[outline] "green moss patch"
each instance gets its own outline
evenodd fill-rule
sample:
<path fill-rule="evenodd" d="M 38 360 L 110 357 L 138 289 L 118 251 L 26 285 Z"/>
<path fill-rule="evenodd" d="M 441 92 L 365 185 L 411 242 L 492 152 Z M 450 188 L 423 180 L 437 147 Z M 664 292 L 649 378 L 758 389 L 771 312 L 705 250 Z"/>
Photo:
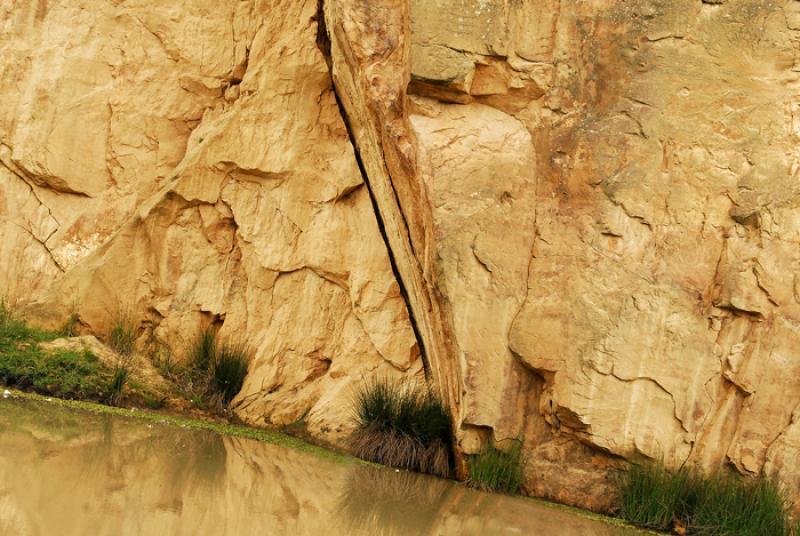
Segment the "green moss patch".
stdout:
<path fill-rule="evenodd" d="M 18 391 L 13 391 L 13 396 L 20 398 L 53 404 L 73 409 L 137 419 L 145 422 L 179 426 L 186 429 L 205 430 L 229 436 L 246 438 L 264 442 L 312 454 L 319 457 L 342 463 L 367 463 L 356 458 L 320 447 L 290 436 L 274 431 L 249 427 L 241 425 L 195 419 L 134 408 L 130 409 L 110 406 L 88 401 L 63 399 L 47 397 L 36 393 L 29 393 Z"/>
<path fill-rule="evenodd" d="M 4 303 L 0 303 L 0 382 L 7 385 L 63 397 L 101 399 L 107 386 L 107 381 L 104 376 L 104 368 L 96 356 L 89 352 L 60 350 L 46 351 L 40 348 L 40 343 L 58 338 L 61 334 L 31 328 L 13 314 Z"/>

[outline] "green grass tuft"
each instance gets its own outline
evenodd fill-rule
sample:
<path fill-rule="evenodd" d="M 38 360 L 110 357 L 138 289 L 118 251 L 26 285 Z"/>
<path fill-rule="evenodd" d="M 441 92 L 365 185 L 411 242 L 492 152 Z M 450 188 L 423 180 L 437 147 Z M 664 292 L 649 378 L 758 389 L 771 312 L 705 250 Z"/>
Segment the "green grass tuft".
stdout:
<path fill-rule="evenodd" d="M 788 536 L 791 532 L 789 519 L 786 511 L 787 501 L 780 487 L 774 481 L 759 479 L 744 479 L 731 475 L 719 473 L 703 478 L 697 478 L 697 489 L 698 501 L 690 517 L 690 529 L 693 534 L 714 536 L 731 535 L 754 536 L 771 535 Z"/>
<path fill-rule="evenodd" d="M 355 400 L 355 417 L 357 428 L 350 438 L 351 446 L 357 455 L 368 460 L 398 468 L 435 474 L 447 478 L 451 472 L 451 431 L 449 414 L 444 404 L 432 390 L 418 384 L 400 384 L 384 379 L 376 379 L 363 385 Z"/>
<path fill-rule="evenodd" d="M 183 386 L 187 396 L 197 407 L 215 407 L 222 410 L 240 391 L 247 373 L 250 354 L 245 344 L 220 343 L 216 331 L 213 327 L 208 327 L 197 335 L 191 342 L 187 352 L 187 368 L 175 367 L 172 379 Z"/>
<path fill-rule="evenodd" d="M 59 331 L 59 335 L 63 337 L 74 337 L 78 335 L 79 315 L 75 312 L 71 312 L 67 319 Z"/>
<path fill-rule="evenodd" d="M 216 332 L 212 327 L 208 327 L 196 336 L 189 348 L 188 356 L 190 365 L 197 371 L 204 373 L 208 372 L 213 364 L 216 360 L 217 344 L 217 339 Z"/>
<path fill-rule="evenodd" d="M 130 370 L 128 366 L 124 364 L 119 364 L 114 370 L 112 377 L 109 383 L 107 396 L 110 403 L 113 405 L 118 403 L 121 397 L 124 388 L 130 376 Z"/>
<path fill-rule="evenodd" d="M 745 478 L 736 475 L 719 472 L 708 475 L 684 468 L 674 472 L 669 471 L 661 464 L 649 463 L 632 466 L 620 479 L 621 517 L 636 525 L 659 530 L 683 528 L 687 534 L 710 536 L 789 536 L 792 530 L 787 510 L 788 503 L 782 489 L 774 482 L 769 480 Z"/>
<path fill-rule="evenodd" d="M 622 477 L 620 483 L 621 517 L 636 525 L 657 530 L 667 530 L 671 528 L 676 517 L 680 517 L 680 513 L 690 508 L 690 503 L 696 502 L 696 498 L 691 496 L 692 485 L 692 476 L 686 468 L 671 474 L 662 464 L 648 463 L 639 465 L 632 465 Z"/>
<path fill-rule="evenodd" d="M 240 391 L 248 371 L 249 355 L 247 349 L 244 345 L 227 343 L 222 345 L 216 353 L 216 357 L 213 363 L 213 370 L 212 375 L 214 388 L 222 397 L 226 404 L 230 402 L 236 395 Z"/>
<path fill-rule="evenodd" d="M 469 470 L 469 477 L 468 484 L 475 488 L 512 494 L 517 493 L 523 480 L 523 472 L 522 441 L 514 441 L 511 447 L 505 450 L 499 449 L 491 440 L 484 450 L 476 455 L 469 456 L 468 460 Z"/>
<path fill-rule="evenodd" d="M 120 355 L 126 357 L 132 355 L 135 349 L 136 337 L 136 325 L 134 320 L 130 314 L 126 313 L 121 313 L 114 319 L 114 323 L 108 337 L 108 345 Z"/>

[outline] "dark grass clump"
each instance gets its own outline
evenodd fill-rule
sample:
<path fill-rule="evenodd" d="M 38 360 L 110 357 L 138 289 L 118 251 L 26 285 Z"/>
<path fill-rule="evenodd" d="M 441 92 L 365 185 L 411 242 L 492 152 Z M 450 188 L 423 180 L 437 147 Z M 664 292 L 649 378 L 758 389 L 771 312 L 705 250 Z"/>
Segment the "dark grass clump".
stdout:
<path fill-rule="evenodd" d="M 364 385 L 357 394 L 355 403 L 356 431 L 350 436 L 351 445 L 356 455 L 365 459 L 397 468 L 433 474 L 447 478 L 451 473 L 451 431 L 449 414 L 444 404 L 431 389 L 415 384 L 403 385 L 384 379 L 378 379 Z"/>
<path fill-rule="evenodd" d="M 221 346 L 216 353 L 212 368 L 213 386 L 226 404 L 230 402 L 238 393 L 241 389 L 248 371 L 249 355 L 247 348 L 243 345 L 226 343 Z"/>
<path fill-rule="evenodd" d="M 136 325 L 131 315 L 121 313 L 114 319 L 114 323 L 108 337 L 108 345 L 121 356 L 126 357 L 132 355 L 135 349 L 136 339 Z"/>
<path fill-rule="evenodd" d="M 220 343 L 215 329 L 210 326 L 198 334 L 190 344 L 187 352 L 188 368 L 185 374 L 175 374 L 188 390 L 189 397 L 197 406 L 217 406 L 217 409 L 223 409 L 238 393 L 241 389 L 248 371 L 250 352 L 246 345 L 227 342 Z"/>
<path fill-rule="evenodd" d="M 212 327 L 208 327 L 197 335 L 190 345 L 188 355 L 190 366 L 196 371 L 203 373 L 207 373 L 211 368 L 212 364 L 216 362 L 217 344 L 217 339 L 216 332 Z"/>
<path fill-rule="evenodd" d="M 115 368 L 108 387 L 108 401 L 113 405 L 118 403 L 122 396 L 123 390 L 129 379 L 130 375 L 130 370 L 128 366 L 124 364 L 118 364 Z"/>
<path fill-rule="evenodd" d="M 468 456 L 469 474 L 468 485 L 483 490 L 501 492 L 511 494 L 517 493 L 523 480 L 523 468 L 524 462 L 522 454 L 522 441 L 514 441 L 508 449 L 502 450 L 495 445 L 491 440 L 484 450 L 476 455 Z"/>
<path fill-rule="evenodd" d="M 669 530 L 676 519 L 681 520 L 683 512 L 690 510 L 697 499 L 694 493 L 693 475 L 685 468 L 671 474 L 662 464 L 648 463 L 640 465 L 632 465 L 627 472 L 622 475 L 620 483 L 621 517 L 638 526 L 659 530 Z"/>
<path fill-rule="evenodd" d="M 636 525 L 659 530 L 682 529 L 686 534 L 710 536 L 789 536 L 792 532 L 788 511 L 788 503 L 782 489 L 773 481 L 761 479 L 750 479 L 720 472 L 707 475 L 684 468 L 671 473 L 662 464 L 650 463 L 632 466 L 620 479 L 621 517 Z"/>

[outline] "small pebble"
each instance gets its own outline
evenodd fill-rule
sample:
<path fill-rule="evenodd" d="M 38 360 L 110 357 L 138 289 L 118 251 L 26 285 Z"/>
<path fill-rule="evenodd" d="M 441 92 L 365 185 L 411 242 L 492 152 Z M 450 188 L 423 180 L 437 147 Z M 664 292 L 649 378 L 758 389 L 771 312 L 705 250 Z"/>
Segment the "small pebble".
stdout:
<path fill-rule="evenodd" d="M 9 398 L 11 395 L 10 391 L 6 389 L 3 393 L 3 398 Z"/>

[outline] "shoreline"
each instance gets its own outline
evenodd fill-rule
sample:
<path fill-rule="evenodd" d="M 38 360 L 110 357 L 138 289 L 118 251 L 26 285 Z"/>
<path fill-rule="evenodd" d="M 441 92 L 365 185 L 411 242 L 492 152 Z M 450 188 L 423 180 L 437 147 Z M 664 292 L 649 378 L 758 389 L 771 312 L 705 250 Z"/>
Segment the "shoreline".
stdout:
<path fill-rule="evenodd" d="M 55 404 L 62 407 L 99 414 L 103 414 L 136 419 L 143 422 L 171 425 L 187 429 L 208 431 L 216 434 L 255 440 L 302 452 L 340 464 L 363 465 L 387 469 L 392 468 L 363 460 L 354 456 L 323 447 L 280 431 L 252 427 L 245 425 L 209 421 L 198 418 L 174 415 L 157 410 L 137 408 L 125 408 L 107 405 L 96 402 L 72 399 L 65 399 L 2 387 L 10 393 L 9 398 L 27 400 L 48 404 Z M 506 496 L 515 499 L 533 501 L 542 506 L 568 512 L 579 517 L 622 528 L 635 530 L 642 534 L 665 534 L 637 527 L 620 519 L 571 506 L 521 494 Z M 467 486 L 462 482 L 450 480 L 454 485 Z"/>

